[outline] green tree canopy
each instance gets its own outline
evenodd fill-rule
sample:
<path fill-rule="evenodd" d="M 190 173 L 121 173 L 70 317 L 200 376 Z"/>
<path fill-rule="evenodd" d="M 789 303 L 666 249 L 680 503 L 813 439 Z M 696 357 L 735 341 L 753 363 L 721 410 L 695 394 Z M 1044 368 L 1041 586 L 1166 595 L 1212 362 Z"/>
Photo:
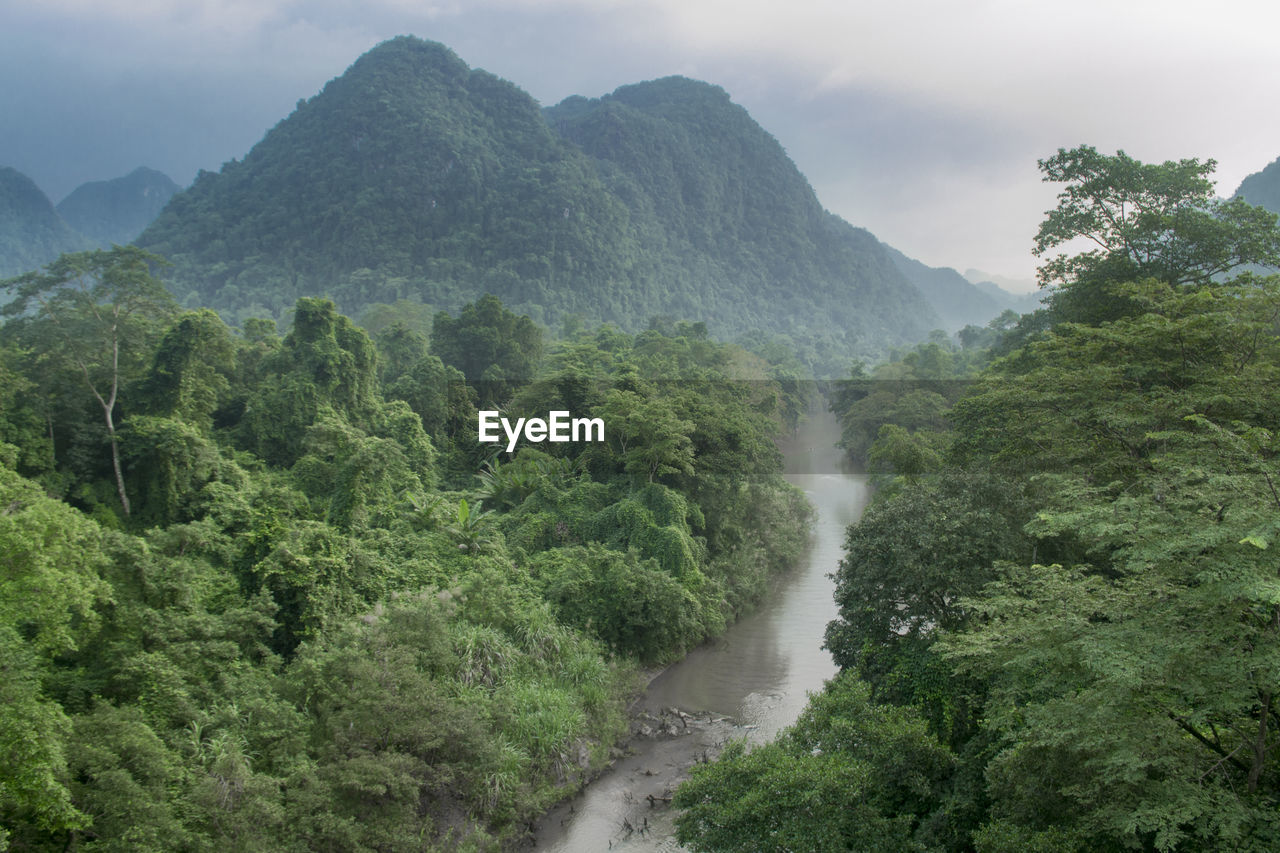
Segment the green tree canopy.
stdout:
<path fill-rule="evenodd" d="M 5 283 L 17 291 L 17 297 L 2 310 L 6 316 L 21 318 L 30 325 L 25 336 L 44 357 L 66 363 L 68 369 L 76 372 L 99 405 L 105 423 L 118 495 L 124 515 L 130 514 L 130 502 L 121 465 L 116 433 L 117 406 L 122 388 L 146 357 L 148 343 L 156 326 L 174 311 L 173 299 L 153 272 L 163 259 L 135 247 L 118 247 L 64 255 L 40 271 L 31 272 Z"/>
<path fill-rule="evenodd" d="M 1237 198 L 1225 201 L 1215 197 L 1211 175 L 1216 165 L 1213 160 L 1188 159 L 1146 165 L 1121 152 L 1105 155 L 1084 144 L 1038 162 L 1046 182 L 1064 184 L 1055 209 L 1050 211 L 1035 236 L 1034 253 L 1039 257 L 1058 247 L 1092 243 L 1088 251 L 1052 256 L 1038 271 L 1042 286 L 1059 286 L 1050 303 L 1060 319 L 1096 322 L 1140 310 L 1111 289 L 1110 284 L 1153 278 L 1175 286 L 1205 284 L 1246 264 L 1280 265 L 1280 240 L 1275 214 Z"/>
<path fill-rule="evenodd" d="M 475 303 L 465 306 L 456 319 L 441 311 L 436 315 L 431 349 L 447 364 L 459 369 L 470 384 L 493 383 L 493 387 L 480 389 L 485 399 L 497 401 L 505 399 L 510 383 L 530 381 L 541 358 L 543 349 L 542 332 L 528 316 L 518 315 L 506 309 L 496 296 L 487 294 Z"/>

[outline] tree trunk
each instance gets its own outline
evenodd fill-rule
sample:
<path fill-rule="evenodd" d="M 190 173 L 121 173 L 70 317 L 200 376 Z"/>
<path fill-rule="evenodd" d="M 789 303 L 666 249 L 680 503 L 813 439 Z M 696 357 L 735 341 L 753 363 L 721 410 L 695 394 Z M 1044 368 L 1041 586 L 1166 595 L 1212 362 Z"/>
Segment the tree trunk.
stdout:
<path fill-rule="evenodd" d="M 104 412 L 111 448 L 113 466 L 119 498 L 120 498 L 125 516 L 129 518 L 131 511 L 130 504 L 125 487 L 117 442 L 111 410 L 104 405 Z"/>
<path fill-rule="evenodd" d="M 1267 749 L 1266 745 L 1267 731 L 1267 720 L 1269 715 L 1272 698 L 1270 691 L 1262 693 L 1261 701 L 1262 705 L 1257 736 L 1253 744 L 1254 759 L 1248 777 L 1248 791 L 1252 794 L 1256 789 L 1265 765 Z"/>

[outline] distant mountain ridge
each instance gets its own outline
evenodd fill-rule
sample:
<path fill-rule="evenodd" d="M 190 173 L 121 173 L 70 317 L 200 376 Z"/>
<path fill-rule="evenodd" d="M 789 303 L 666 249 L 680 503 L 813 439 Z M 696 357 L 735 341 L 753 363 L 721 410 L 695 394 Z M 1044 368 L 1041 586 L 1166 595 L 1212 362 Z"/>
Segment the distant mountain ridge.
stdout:
<path fill-rule="evenodd" d="M 56 206 L 29 177 L 12 168 L 0 168 L 0 278 L 11 277 L 43 266 L 64 253 L 133 242 L 179 188 L 163 173 L 142 166 L 125 177 L 82 184 Z"/>
<path fill-rule="evenodd" d="M 1246 176 L 1233 194 L 1231 198 L 1241 198 L 1250 204 L 1260 206 L 1274 213 L 1280 214 L 1280 157 L 1259 171 Z M 1231 275 L 1241 272 L 1247 271 L 1257 275 L 1275 275 L 1280 269 L 1258 265 L 1249 265 L 1232 271 Z"/>
<path fill-rule="evenodd" d="M 937 311 L 945 331 L 955 332 L 968 325 L 985 325 L 1009 307 L 999 297 L 970 282 L 952 267 L 938 268 L 930 267 L 885 244 L 886 249 L 899 269 L 921 292 Z"/>
<path fill-rule="evenodd" d="M 1280 157 L 1259 171 L 1245 177 L 1232 197 L 1240 197 L 1251 204 L 1262 206 L 1273 212 L 1280 213 Z"/>
<path fill-rule="evenodd" d="M 231 161 L 218 173 L 202 172 L 190 188 L 177 194 L 138 242 L 174 260 L 173 286 L 180 300 L 212 305 L 235 318 L 265 311 L 280 315 L 301 295 L 330 295 L 350 314 L 367 304 L 409 298 L 452 309 L 489 291 L 545 323 L 574 315 L 641 329 L 655 316 L 704 321 L 721 338 L 761 329 L 807 346 L 811 363 L 838 363 L 920 339 L 941 321 L 872 235 L 826 212 L 780 145 L 719 87 L 678 77 L 637 84 L 598 99 L 576 97 L 545 110 L 515 85 L 467 65 L 443 45 L 400 36 L 371 50 L 270 130 L 242 161 Z"/>
<path fill-rule="evenodd" d="M 133 242 L 156 217 L 179 188 L 167 175 L 154 169 L 140 167 L 127 175 L 110 180 L 89 182 L 79 186 L 56 206 L 56 210 L 71 227 L 103 247 L 113 244 L 128 244 Z"/>
<path fill-rule="evenodd" d="M 179 293 L 226 311 L 287 311 L 299 295 L 329 294 L 353 314 L 365 303 L 411 297 L 444 306 L 490 290 L 512 304 L 548 303 L 557 313 L 590 312 L 602 294 L 631 279 L 638 258 L 625 207 L 607 193 L 587 159 L 551 132 L 532 97 L 487 72 L 471 69 L 444 46 L 401 36 L 370 51 L 269 131 L 243 160 L 227 162 L 219 173 L 201 172 L 191 187 L 177 195 L 139 241 L 175 261 L 174 281 Z M 558 286 L 571 278 L 572 291 Z"/>
<path fill-rule="evenodd" d="M 13 168 L 0 167 L 0 278 L 11 277 L 39 267 L 55 259 L 62 253 L 88 248 L 90 241 L 75 231 L 59 216 L 50 200 L 29 177 Z"/>
<path fill-rule="evenodd" d="M 1013 310 L 1020 314 L 1029 313 L 1041 307 L 1042 300 L 1046 294 L 1032 281 L 1002 276 L 970 268 L 964 272 L 964 278 L 980 290 L 993 298 L 1006 309 Z"/>

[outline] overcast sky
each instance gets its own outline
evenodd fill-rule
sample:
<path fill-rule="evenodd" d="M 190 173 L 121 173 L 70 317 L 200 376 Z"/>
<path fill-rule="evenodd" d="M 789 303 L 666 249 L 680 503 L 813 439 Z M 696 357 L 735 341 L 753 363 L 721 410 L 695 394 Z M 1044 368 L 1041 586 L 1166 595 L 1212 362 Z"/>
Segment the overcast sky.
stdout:
<path fill-rule="evenodd" d="M 465 61 L 513 81 L 546 105 L 572 94 L 599 96 L 627 83 L 679 73 L 721 85 L 782 143 L 828 208 L 923 262 L 1029 279 L 1035 274 L 1030 239 L 1056 191 L 1040 183 L 1035 160 L 1083 142 L 1150 161 L 1193 156 L 1218 160 L 1218 192 L 1230 195 L 1243 177 L 1280 156 L 1280 75 L 1275 51 L 1280 5 L 1273 2 L 1147 2 L 1143 0 L 1077 0 L 1070 2 L 931 0 L 788 0 L 251 0 L 40 0 L 0 0 L 0 162 L 29 174 L 56 203 L 80 182 L 119 176 L 142 164 L 158 168 L 185 186 L 197 172 L 244 155 L 267 130 L 376 43 L 404 32 L 445 43 Z"/>

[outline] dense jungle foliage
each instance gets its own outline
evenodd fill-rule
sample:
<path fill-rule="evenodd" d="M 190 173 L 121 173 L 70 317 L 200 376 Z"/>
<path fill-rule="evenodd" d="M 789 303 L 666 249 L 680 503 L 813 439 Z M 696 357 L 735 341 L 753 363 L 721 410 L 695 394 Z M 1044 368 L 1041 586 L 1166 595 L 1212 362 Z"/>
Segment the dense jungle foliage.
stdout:
<path fill-rule="evenodd" d="M 325 294 L 354 317 L 374 303 L 419 302 L 454 312 L 488 292 L 541 323 L 608 321 L 638 332 L 655 316 L 703 321 L 721 339 L 763 330 L 779 337 L 822 375 L 841 376 L 851 356 L 871 358 L 891 345 L 911 344 L 940 323 L 927 300 L 907 281 L 875 238 L 825 211 L 782 147 L 719 87 L 677 77 L 629 86 L 598 100 L 574 97 L 545 111 L 519 87 L 466 64 L 442 45 L 402 36 L 377 46 L 278 124 L 242 159 L 201 175 L 173 200 L 138 242 L 176 264 L 169 279 L 183 306 L 213 307 L 233 322 L 265 314 L 284 320 L 298 297 Z"/>
<path fill-rule="evenodd" d="M 826 636 L 841 673 L 779 741 L 750 753 L 735 747 L 720 762 L 699 768 L 677 795 L 680 837 L 695 850 L 1072 851 L 1275 850 L 1280 844 L 1280 495 L 1276 431 L 1280 406 L 1280 279 L 1235 271 L 1280 264 L 1280 236 L 1273 213 L 1212 195 L 1211 162 L 1187 160 L 1156 165 L 1080 147 L 1041 161 L 1045 177 L 1063 189 L 1035 239 L 1050 300 L 1038 314 L 967 330 L 960 347 L 936 340 L 869 372 L 860 369 L 835 398 L 848 446 L 881 472 L 876 500 L 849 534 L 836 592 L 841 614 Z M 1081 236 L 1097 247 L 1083 254 L 1051 254 Z"/>
<path fill-rule="evenodd" d="M 450 316 L 380 315 L 373 338 L 324 299 L 299 299 L 283 338 L 269 319 L 230 328 L 213 311 L 180 309 L 164 289 L 162 259 L 133 247 L 76 253 L 7 283 L 13 295 L 0 336 L 0 849 L 19 851 L 367 851 L 494 848 L 522 837 L 530 820 L 600 767 L 626 726 L 623 710 L 640 666 L 666 661 L 717 632 L 758 599 L 770 574 L 787 566 L 806 542 L 807 503 L 781 479 L 774 434 L 791 425 L 804 402 L 779 369 L 688 324 L 630 334 L 606 326 L 554 340 L 490 295 Z M 478 404 L 514 417 L 558 410 L 605 419 L 605 443 L 526 444 L 512 457 L 476 440 Z"/>

